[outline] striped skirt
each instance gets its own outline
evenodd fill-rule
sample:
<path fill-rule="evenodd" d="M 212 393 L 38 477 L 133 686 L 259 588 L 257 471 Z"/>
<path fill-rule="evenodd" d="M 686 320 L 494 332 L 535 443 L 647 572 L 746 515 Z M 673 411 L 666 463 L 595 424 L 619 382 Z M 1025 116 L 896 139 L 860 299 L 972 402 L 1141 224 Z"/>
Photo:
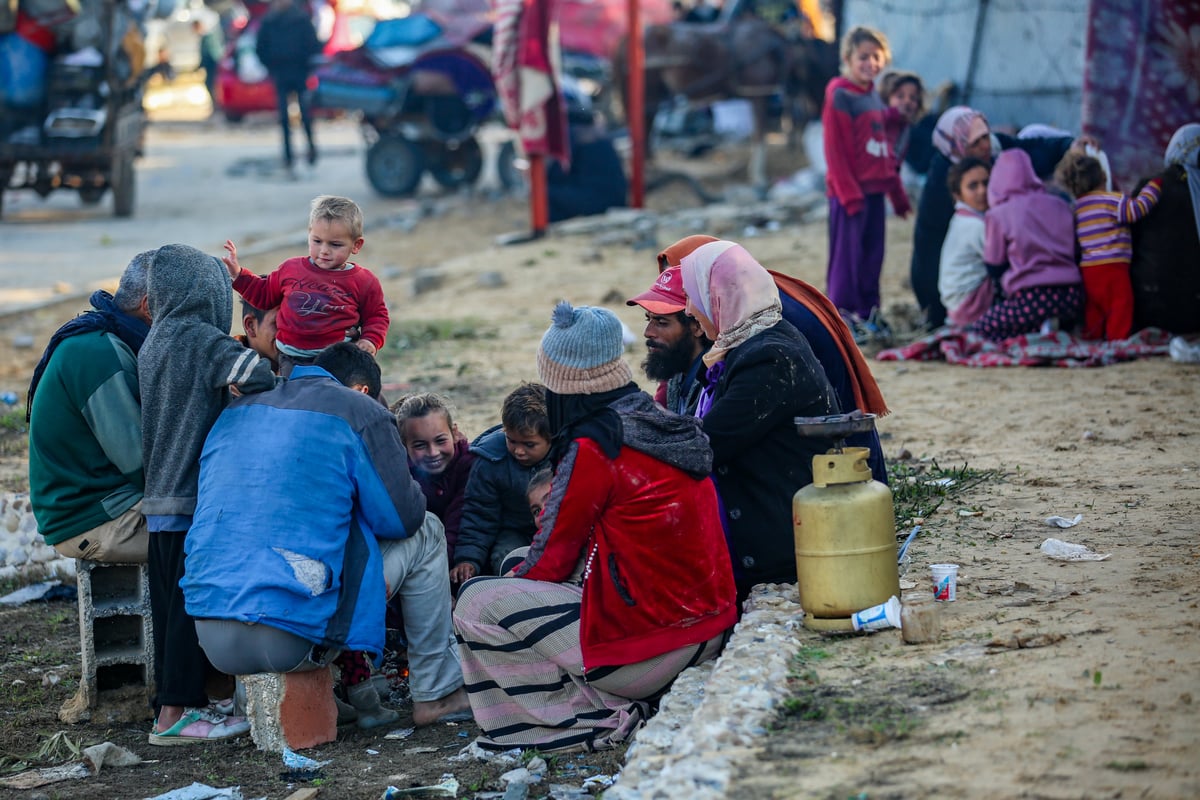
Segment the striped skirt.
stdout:
<path fill-rule="evenodd" d="M 628 666 L 591 668 L 584 677 L 580 640 L 581 586 L 513 578 L 483 577 L 466 582 L 460 592 L 454 614 L 465 682 L 474 717 L 485 734 L 478 741 L 481 746 L 494 749 L 535 748 L 544 751 L 570 749 L 605 750 L 625 741 L 647 720 L 654 702 L 683 669 L 716 656 L 724 643 L 723 635 Z"/>

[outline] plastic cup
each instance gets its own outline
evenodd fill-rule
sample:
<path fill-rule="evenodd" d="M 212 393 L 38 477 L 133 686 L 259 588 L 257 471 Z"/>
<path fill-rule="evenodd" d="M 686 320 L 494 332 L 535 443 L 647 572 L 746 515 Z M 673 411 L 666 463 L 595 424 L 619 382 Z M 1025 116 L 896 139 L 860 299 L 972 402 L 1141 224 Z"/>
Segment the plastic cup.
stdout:
<path fill-rule="evenodd" d="M 957 572 L 960 565 L 954 564 L 932 564 L 930 568 L 932 574 L 934 599 L 938 601 L 951 602 L 956 601 Z"/>
<path fill-rule="evenodd" d="M 901 627 L 900 613 L 901 609 L 900 600 L 893 595 L 886 602 L 855 613 L 852 617 L 852 624 L 855 631 L 869 631 Z"/>

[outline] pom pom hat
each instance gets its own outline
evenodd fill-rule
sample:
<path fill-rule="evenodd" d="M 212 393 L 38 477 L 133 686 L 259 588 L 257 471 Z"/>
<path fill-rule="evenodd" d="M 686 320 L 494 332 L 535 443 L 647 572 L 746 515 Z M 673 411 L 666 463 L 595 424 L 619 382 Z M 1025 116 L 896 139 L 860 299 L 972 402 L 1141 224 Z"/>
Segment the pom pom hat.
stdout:
<path fill-rule="evenodd" d="M 537 366 L 541 382 L 551 391 L 560 395 L 601 393 L 615 390 L 633 381 L 632 372 L 622 358 L 624 348 L 620 321 L 612 312 L 602 308 L 585 306 L 575 308 L 565 301 L 560 301 L 553 311 L 551 325 L 542 337 L 537 356 Z"/>

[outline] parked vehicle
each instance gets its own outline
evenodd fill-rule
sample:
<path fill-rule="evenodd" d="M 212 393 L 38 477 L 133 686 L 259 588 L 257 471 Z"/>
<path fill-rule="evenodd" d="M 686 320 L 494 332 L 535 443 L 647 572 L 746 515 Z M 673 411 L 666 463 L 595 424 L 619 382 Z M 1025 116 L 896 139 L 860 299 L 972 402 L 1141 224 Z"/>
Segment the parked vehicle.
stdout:
<path fill-rule="evenodd" d="M 363 47 L 335 54 L 317 73 L 316 107 L 359 112 L 369 144 L 366 159 L 366 174 L 375 191 L 392 197 L 414 193 L 425 170 L 443 187 L 453 188 L 475 182 L 482 171 L 483 157 L 475 132 L 496 108 L 496 94 L 488 64 L 490 50 L 476 39 L 490 32 L 490 21 L 475 19 L 439 22 L 421 13 L 378 23 Z"/>
<path fill-rule="evenodd" d="M 9 105 L 0 106 L 0 215 L 5 190 L 31 188 L 43 198 L 56 189 L 76 190 L 84 204 L 96 204 L 111 189 L 115 216 L 132 216 L 135 202 L 135 158 L 139 156 L 144 123 L 142 100 L 147 72 L 137 72 L 131 47 L 133 24 L 125 9 L 114 0 L 105 0 L 92 10 L 99 28 L 96 38 L 101 46 L 49 58 L 55 35 L 45 28 L 32 35 L 48 35 L 50 46 L 35 47 L 23 54 L 28 73 L 14 79 L 17 91 L 0 91 Z M 14 33 L 3 36 L 6 46 L 22 46 L 30 41 Z"/>

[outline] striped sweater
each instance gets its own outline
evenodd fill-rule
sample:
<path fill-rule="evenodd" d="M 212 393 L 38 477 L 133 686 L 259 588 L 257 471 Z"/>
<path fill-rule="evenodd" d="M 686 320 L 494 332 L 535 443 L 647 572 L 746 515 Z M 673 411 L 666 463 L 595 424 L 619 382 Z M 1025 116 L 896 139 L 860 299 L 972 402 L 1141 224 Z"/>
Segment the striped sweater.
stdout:
<path fill-rule="evenodd" d="M 1075 203 L 1076 236 L 1081 252 L 1080 267 L 1085 268 L 1102 264 L 1130 264 L 1132 256 L 1132 238 L 1130 226 L 1150 213 L 1160 199 L 1161 181 L 1156 179 L 1149 182 L 1136 197 L 1128 197 L 1120 193 L 1098 190 L 1080 196 Z"/>

